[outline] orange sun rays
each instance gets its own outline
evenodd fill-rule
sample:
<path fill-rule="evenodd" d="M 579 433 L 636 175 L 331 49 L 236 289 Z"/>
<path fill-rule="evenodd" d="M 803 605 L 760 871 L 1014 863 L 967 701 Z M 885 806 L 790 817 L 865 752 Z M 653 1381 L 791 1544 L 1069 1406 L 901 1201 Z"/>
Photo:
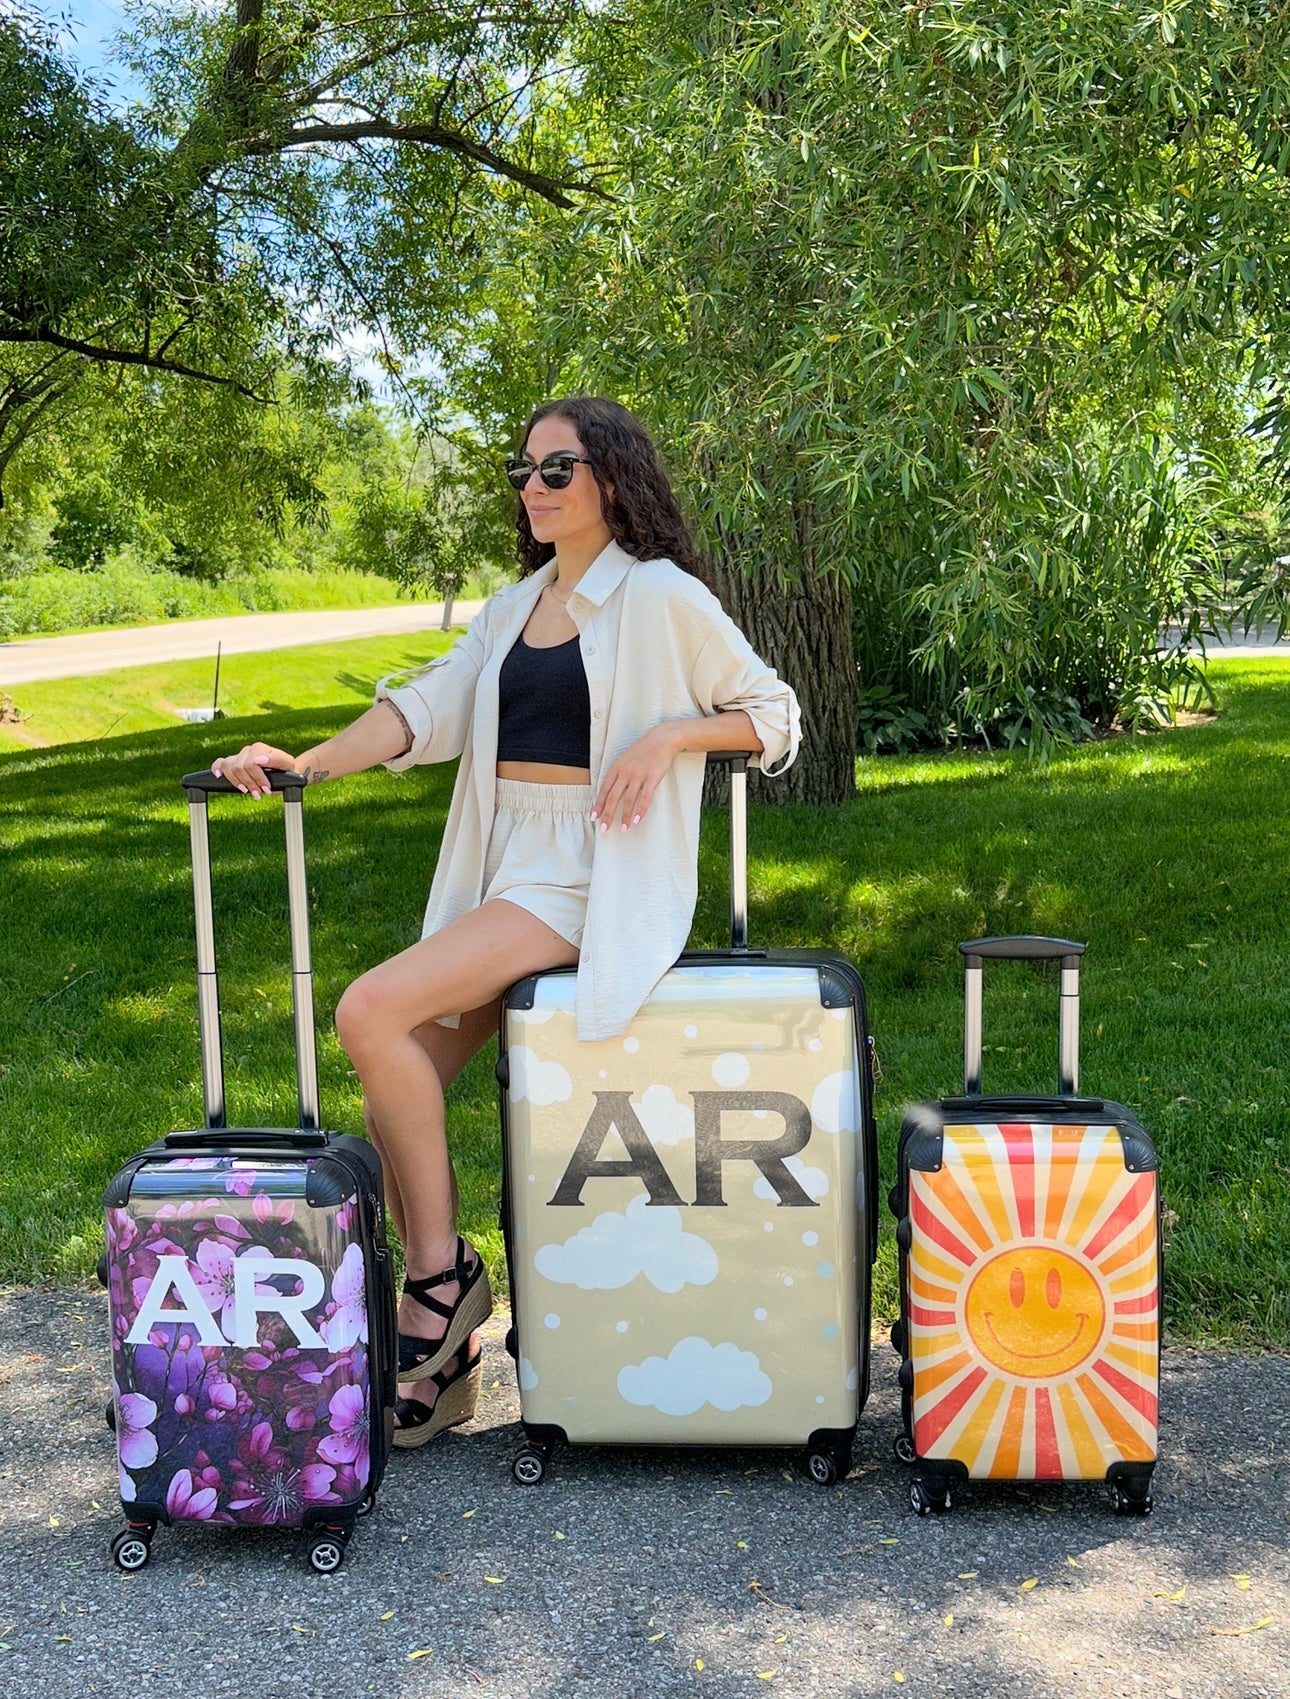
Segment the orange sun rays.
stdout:
<path fill-rule="evenodd" d="M 1116 1128 L 1017 1123 L 945 1128 L 941 1169 L 910 1173 L 910 1209 L 914 1232 L 907 1268 L 915 1446 L 920 1457 L 961 1460 L 972 1477 L 1025 1479 L 1102 1478 L 1113 1461 L 1152 1461 L 1156 1454 L 1158 1348 L 1157 1175 L 1127 1173 Z"/>

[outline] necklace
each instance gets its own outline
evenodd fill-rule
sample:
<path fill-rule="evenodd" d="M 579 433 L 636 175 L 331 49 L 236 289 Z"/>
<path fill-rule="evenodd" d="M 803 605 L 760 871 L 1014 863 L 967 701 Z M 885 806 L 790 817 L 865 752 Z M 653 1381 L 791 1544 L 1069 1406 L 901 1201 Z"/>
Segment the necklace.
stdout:
<path fill-rule="evenodd" d="M 564 596 L 559 595 L 552 584 L 548 584 L 545 588 L 550 595 L 561 605 L 566 605 L 573 593 L 572 589 Z"/>

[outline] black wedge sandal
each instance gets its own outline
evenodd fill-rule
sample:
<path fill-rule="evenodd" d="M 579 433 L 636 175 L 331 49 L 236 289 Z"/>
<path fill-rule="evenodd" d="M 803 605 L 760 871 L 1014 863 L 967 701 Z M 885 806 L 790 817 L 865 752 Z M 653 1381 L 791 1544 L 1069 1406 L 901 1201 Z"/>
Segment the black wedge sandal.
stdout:
<path fill-rule="evenodd" d="M 435 1340 L 399 1333 L 399 1381 L 416 1381 L 432 1376 L 459 1351 L 472 1332 L 483 1324 L 492 1312 L 493 1302 L 486 1268 L 477 1251 L 459 1236 L 455 1264 L 447 1270 L 421 1279 L 404 1279 L 403 1291 L 422 1307 L 443 1318 L 448 1323 L 443 1338 Z M 459 1289 L 455 1302 L 446 1304 L 429 1295 L 432 1289 L 456 1280 Z M 473 1264 L 467 1264 L 467 1254 L 475 1256 Z"/>
<path fill-rule="evenodd" d="M 400 1449 L 417 1448 L 429 1442 L 439 1433 L 470 1420 L 475 1415 L 481 1383 L 481 1352 L 477 1347 L 451 1374 L 437 1373 L 429 1377 L 437 1392 L 434 1406 L 428 1406 L 419 1400 L 401 1397 L 395 1401 L 396 1424 L 393 1435 L 393 1445 Z"/>

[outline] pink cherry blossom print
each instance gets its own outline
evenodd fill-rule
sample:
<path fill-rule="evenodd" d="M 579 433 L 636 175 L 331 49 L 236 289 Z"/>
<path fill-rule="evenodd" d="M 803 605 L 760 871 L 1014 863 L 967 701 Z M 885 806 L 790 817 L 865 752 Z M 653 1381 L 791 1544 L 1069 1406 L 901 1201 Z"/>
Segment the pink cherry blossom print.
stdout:
<path fill-rule="evenodd" d="M 284 1523 L 293 1526 L 301 1521 L 304 1510 L 314 1504 L 339 1502 L 331 1488 L 336 1476 L 336 1468 L 318 1463 L 299 1467 L 286 1451 L 276 1443 L 270 1423 L 258 1423 L 239 1443 L 232 1464 L 234 1479 L 228 1506 L 246 1522 L 256 1524 Z"/>
<path fill-rule="evenodd" d="M 361 1387 L 350 1385 L 339 1388 L 332 1396 L 329 1403 L 329 1425 L 331 1432 L 319 1442 L 318 1455 L 329 1463 L 352 1465 L 361 1482 L 366 1482 L 370 1473 L 369 1450 L 369 1417 L 368 1402 Z"/>
<path fill-rule="evenodd" d="M 363 1257 L 361 1248 L 356 1244 L 350 1244 L 332 1280 L 333 1311 L 321 1325 L 319 1330 L 332 1352 L 338 1352 L 368 1338 Z"/>
<path fill-rule="evenodd" d="M 172 1478 L 166 1496 L 166 1508 L 171 1520 L 208 1520 L 213 1516 L 218 1502 L 218 1492 L 214 1486 L 196 1486 L 190 1469 L 182 1469 Z"/>
<path fill-rule="evenodd" d="M 117 1425 L 119 1457 L 123 1467 L 132 1470 L 145 1469 L 155 1462 L 158 1454 L 158 1443 L 150 1428 L 157 1418 L 158 1408 L 153 1400 L 139 1393 L 128 1393 L 118 1398 L 118 1421 Z"/>

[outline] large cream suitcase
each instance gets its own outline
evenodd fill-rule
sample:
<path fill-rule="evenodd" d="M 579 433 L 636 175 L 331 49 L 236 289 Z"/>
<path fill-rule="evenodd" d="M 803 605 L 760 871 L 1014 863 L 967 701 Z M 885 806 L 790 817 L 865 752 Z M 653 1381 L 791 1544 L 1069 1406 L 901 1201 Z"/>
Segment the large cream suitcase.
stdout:
<path fill-rule="evenodd" d="M 751 950 L 746 944 L 744 762 L 732 770 L 732 945 L 729 951 L 685 954 L 658 986 L 626 1035 L 594 1044 L 577 1041 L 572 969 L 522 980 L 504 999 L 499 1076 L 503 1132 L 503 1211 L 525 1444 L 512 1465 L 516 1481 L 540 1481 L 554 1443 L 802 1446 L 811 1476 L 826 1484 L 845 1474 L 868 1383 L 870 1268 L 874 1253 L 877 1183 L 870 1055 L 863 984 L 851 963 L 826 952 Z"/>

